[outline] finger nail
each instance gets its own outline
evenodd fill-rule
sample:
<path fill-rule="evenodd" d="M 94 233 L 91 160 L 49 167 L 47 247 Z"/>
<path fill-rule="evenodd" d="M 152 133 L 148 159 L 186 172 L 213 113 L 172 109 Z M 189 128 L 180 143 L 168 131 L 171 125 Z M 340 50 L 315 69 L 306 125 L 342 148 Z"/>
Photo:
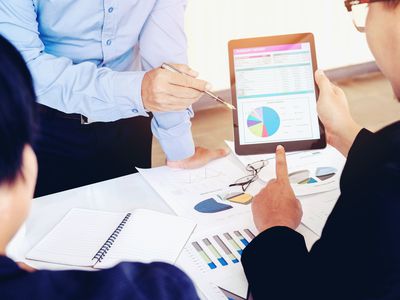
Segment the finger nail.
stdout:
<path fill-rule="evenodd" d="M 212 85 L 209 83 L 207 83 L 205 89 L 208 91 L 212 89 Z"/>
<path fill-rule="evenodd" d="M 278 151 L 284 150 L 284 147 L 282 145 L 278 145 L 276 149 Z"/>
<path fill-rule="evenodd" d="M 324 71 L 319 69 L 318 71 L 317 69 L 317 74 L 321 76 L 325 76 L 325 75 Z"/>

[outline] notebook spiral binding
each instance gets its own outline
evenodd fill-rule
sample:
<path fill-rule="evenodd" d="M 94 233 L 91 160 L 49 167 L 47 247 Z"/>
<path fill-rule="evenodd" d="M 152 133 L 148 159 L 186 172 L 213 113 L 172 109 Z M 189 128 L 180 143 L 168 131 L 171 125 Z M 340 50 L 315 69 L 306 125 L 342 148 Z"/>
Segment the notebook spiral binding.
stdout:
<path fill-rule="evenodd" d="M 124 218 L 122 221 L 110 236 L 107 240 L 101 247 L 99 250 L 92 259 L 92 260 L 96 260 L 96 263 L 100 263 L 104 258 L 107 253 L 110 249 L 116 240 L 131 216 L 131 213 L 128 213 Z"/>

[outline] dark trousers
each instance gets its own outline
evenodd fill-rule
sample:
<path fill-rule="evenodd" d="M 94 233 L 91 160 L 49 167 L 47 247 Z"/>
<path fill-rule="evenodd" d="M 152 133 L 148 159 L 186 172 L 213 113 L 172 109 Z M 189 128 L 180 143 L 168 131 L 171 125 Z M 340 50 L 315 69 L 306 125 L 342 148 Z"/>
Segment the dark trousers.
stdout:
<path fill-rule="evenodd" d="M 136 172 L 135 167 L 147 168 L 151 166 L 151 157 L 152 135 L 150 125 L 150 118 L 137 117 L 106 123 L 81 124 L 80 115 L 68 115 L 40 105 L 40 124 L 38 138 L 35 144 L 35 150 L 38 158 L 39 166 L 38 180 L 35 193 L 35 197 L 43 196 L 49 194 L 134 173 Z"/>

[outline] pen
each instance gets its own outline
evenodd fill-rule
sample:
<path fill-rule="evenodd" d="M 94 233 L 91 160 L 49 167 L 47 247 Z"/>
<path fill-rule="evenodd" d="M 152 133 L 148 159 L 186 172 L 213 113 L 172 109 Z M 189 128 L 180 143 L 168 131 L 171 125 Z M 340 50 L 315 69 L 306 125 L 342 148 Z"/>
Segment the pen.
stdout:
<path fill-rule="evenodd" d="M 202 91 L 212 98 L 219 102 L 223 104 L 227 107 L 232 110 L 233 110 L 237 109 L 232 105 L 213 93 L 209 91 Z M 163 69 L 168 70 L 175 73 L 183 74 L 185 74 L 174 67 L 169 64 L 165 63 L 163 63 L 161 67 Z"/>

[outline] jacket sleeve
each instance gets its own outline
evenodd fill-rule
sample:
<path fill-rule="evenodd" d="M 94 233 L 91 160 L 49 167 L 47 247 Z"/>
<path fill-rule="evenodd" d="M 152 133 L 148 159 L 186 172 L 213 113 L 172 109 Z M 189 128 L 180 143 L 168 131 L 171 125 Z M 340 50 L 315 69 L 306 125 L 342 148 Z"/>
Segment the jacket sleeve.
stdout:
<path fill-rule="evenodd" d="M 165 300 L 194 299 L 199 299 L 192 282 L 182 271 L 171 265 L 163 263 L 153 263 L 149 264 L 135 263 L 121 263 L 113 268 L 99 271 L 38 271 L 29 273 L 17 268 L 12 276 L 8 276 L 8 280 L 0 282 L 0 286 L 7 287 L 3 289 L 0 288 L 5 299 L 29 299 L 33 300 L 40 299 L 94 299 L 98 300 L 105 299 L 161 299 Z"/>
<path fill-rule="evenodd" d="M 242 258 L 242 262 L 249 284 L 251 293 L 255 299 L 314 299 L 316 295 L 310 295 L 318 290 L 317 288 L 306 289 L 307 283 L 316 281 L 311 278 L 320 272 L 312 256 L 308 251 L 303 236 L 295 231 L 286 227 L 274 227 L 265 231 L 255 238 L 245 249 Z M 357 169 L 365 159 L 368 151 L 363 151 L 373 137 L 373 133 L 363 129 L 357 137 L 349 154 L 351 158 L 347 163 L 346 170 Z M 360 152 L 364 153 L 364 157 L 360 156 Z M 347 176 L 348 170 L 342 176 Z M 348 182 L 345 178 L 342 182 Z M 348 180 L 350 185 L 352 180 Z"/>
<path fill-rule="evenodd" d="M 346 163 L 341 178 L 341 188 L 342 192 L 348 188 L 353 190 L 354 186 L 354 182 L 355 178 L 363 178 L 370 173 L 371 168 L 370 163 L 379 161 L 376 156 L 381 151 L 376 151 L 377 144 L 375 141 L 376 139 L 373 133 L 365 129 L 362 129 L 356 138 L 349 152 Z"/>
<path fill-rule="evenodd" d="M 263 232 L 254 239 L 245 249 L 242 256 L 242 262 L 246 276 L 249 282 L 249 287 L 254 299 L 306 299 L 298 296 L 303 294 L 304 282 L 308 276 L 304 273 L 307 265 L 308 253 L 303 236 L 295 231 L 286 227 L 274 227 Z"/>
<path fill-rule="evenodd" d="M 272 228 L 262 233 L 250 243 L 243 253 L 242 261 L 254 299 L 396 299 L 389 296 L 399 294 L 400 262 L 400 246 L 399 239 L 400 229 L 398 225 L 400 206 L 399 195 L 400 169 L 398 156 L 400 143 L 395 141 L 396 135 L 387 131 L 375 134 L 363 129 L 357 137 L 349 153 L 348 159 L 341 178 L 341 195 L 325 226 L 320 240 L 315 243 L 310 252 L 307 251 L 304 241 L 301 235 L 290 229 L 283 227 Z"/>

